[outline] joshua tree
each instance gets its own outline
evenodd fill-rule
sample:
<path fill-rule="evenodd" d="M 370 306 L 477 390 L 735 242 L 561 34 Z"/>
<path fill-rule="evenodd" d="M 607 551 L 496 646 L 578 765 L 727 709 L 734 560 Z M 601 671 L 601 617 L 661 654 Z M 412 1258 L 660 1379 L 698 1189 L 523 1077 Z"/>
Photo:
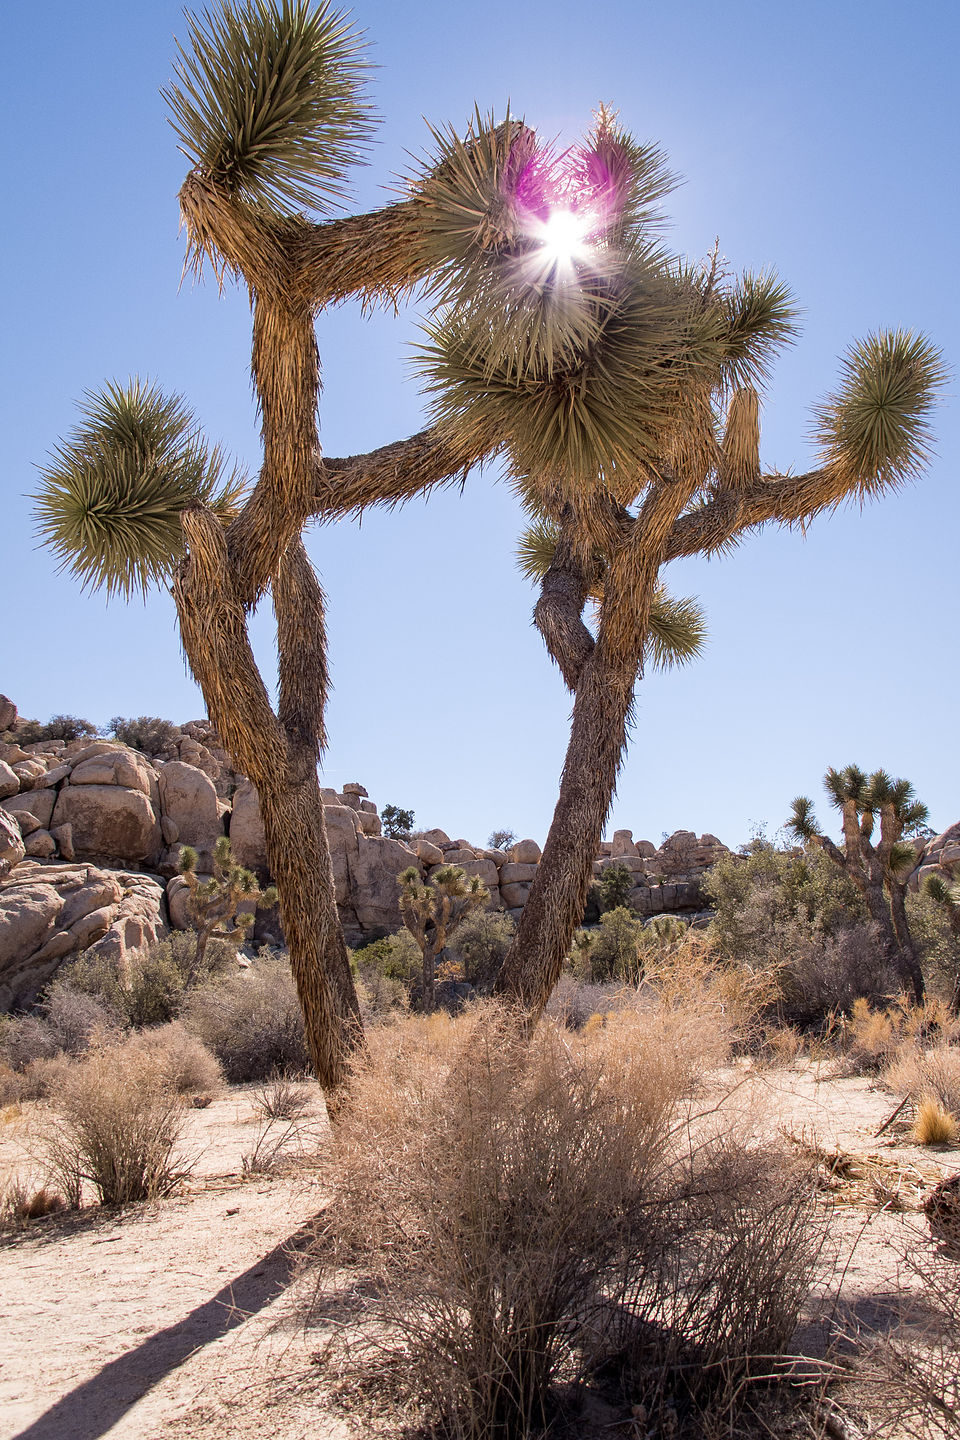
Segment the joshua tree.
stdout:
<path fill-rule="evenodd" d="M 803 796 L 795 798 L 788 827 L 797 838 L 816 845 L 857 885 L 884 946 L 897 969 L 905 988 L 911 988 L 918 1005 L 924 1001 L 924 980 L 907 922 L 905 899 L 907 879 L 916 862 L 916 849 L 902 838 L 927 822 L 928 808 L 916 799 L 911 783 L 903 779 L 893 779 L 881 769 L 868 776 L 858 766 L 850 764 L 840 771 L 830 767 L 823 782 L 833 805 L 841 812 L 844 838 L 842 849 L 819 830 L 811 801 Z M 874 836 L 879 815 L 880 833 Z"/>
<path fill-rule="evenodd" d="M 430 1013 L 434 1008 L 436 960 L 460 922 L 489 901 L 490 893 L 478 876 L 467 876 L 460 866 L 441 864 L 425 882 L 416 866 L 410 866 L 397 876 L 400 887 L 400 908 L 406 926 L 423 954 L 423 1009 Z"/>
<path fill-rule="evenodd" d="M 841 386 L 816 412 L 823 463 L 806 474 L 763 473 L 759 450 L 759 391 L 774 353 L 793 333 L 793 309 L 785 288 L 771 275 L 727 277 L 715 261 L 698 268 L 673 260 L 654 243 L 651 225 L 659 199 L 672 185 L 661 155 L 624 134 L 605 111 L 582 146 L 558 159 L 537 150 L 501 207 L 499 243 L 480 287 L 464 293 L 429 329 L 422 364 L 434 393 L 434 419 L 453 445 L 497 428 L 518 493 L 535 521 L 550 528 L 554 551 L 542 581 L 534 618 L 574 698 L 572 725 L 557 805 L 538 871 L 497 987 L 535 1019 L 546 1003 L 581 915 L 592 865 L 622 761 L 635 689 L 652 649 L 651 615 L 665 564 L 683 556 L 722 553 L 765 524 L 803 524 L 847 499 L 864 500 L 898 484 L 919 469 L 926 454 L 926 418 L 943 373 L 938 353 L 922 338 L 901 332 L 872 335 L 847 354 Z M 595 632 L 583 622 L 584 606 L 602 585 Z"/>
<path fill-rule="evenodd" d="M 373 502 L 396 503 L 463 474 L 497 444 L 493 432 L 461 444 L 429 430 L 369 454 L 339 459 L 322 457 L 316 424 L 320 381 L 314 322 L 318 310 L 351 296 L 391 302 L 428 278 L 443 295 L 460 273 L 484 262 L 490 238 L 461 224 L 465 201 L 496 208 L 502 181 L 528 131 L 508 118 L 499 128 L 476 118 L 466 140 L 437 132 L 437 156 L 412 180 L 408 197 L 373 213 L 313 223 L 301 211 L 328 212 L 343 194 L 346 171 L 361 156 L 372 125 L 362 86 L 365 65 L 356 36 L 342 14 L 309 0 L 234 0 L 192 19 L 166 96 L 189 171 L 179 196 L 190 262 L 199 274 L 207 260 L 220 282 L 234 277 L 249 290 L 253 317 L 252 374 L 262 421 L 263 461 L 252 489 L 203 434 L 184 402 L 138 380 L 88 394 L 81 423 L 46 467 L 37 510 L 42 537 L 83 583 L 128 596 L 155 583 L 172 586 L 186 656 L 225 747 L 257 788 L 270 861 L 316 1074 L 328 1091 L 338 1089 L 349 1050 L 361 1039 L 360 1013 L 338 917 L 316 767 L 324 739 L 326 668 L 324 597 L 300 536 L 307 520 L 354 514 Z M 274 710 L 247 638 L 247 618 L 269 591 L 277 623 L 280 689 Z"/>
<path fill-rule="evenodd" d="M 233 861 L 229 837 L 221 836 L 217 841 L 212 854 L 212 875 L 204 881 L 197 876 L 198 854 L 192 846 L 181 846 L 178 870 L 189 890 L 188 910 L 197 936 L 195 952 L 190 968 L 188 982 L 201 971 L 207 945 L 210 937 L 232 942 L 242 942 L 256 919 L 252 910 L 239 911 L 240 905 L 252 903 L 258 910 L 268 908 L 277 903 L 277 891 L 274 885 L 262 890 L 254 874 Z"/>
<path fill-rule="evenodd" d="M 944 909 L 949 921 L 951 930 L 956 940 L 960 941 L 960 884 L 956 878 L 956 862 L 946 867 L 950 878 L 935 874 L 929 874 L 924 878 L 921 888 L 922 892 Z M 953 1013 L 960 1016 L 960 968 L 955 974 L 950 1001 L 950 1007 Z"/>

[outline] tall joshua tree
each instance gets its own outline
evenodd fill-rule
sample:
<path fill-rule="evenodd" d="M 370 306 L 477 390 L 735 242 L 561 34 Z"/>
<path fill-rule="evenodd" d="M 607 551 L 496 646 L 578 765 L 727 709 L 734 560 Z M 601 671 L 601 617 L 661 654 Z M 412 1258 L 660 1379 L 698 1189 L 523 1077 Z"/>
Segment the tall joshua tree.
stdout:
<path fill-rule="evenodd" d="M 329 1092 L 340 1086 L 349 1050 L 361 1040 L 360 1014 L 338 918 L 316 767 L 324 739 L 326 668 L 324 596 L 301 539 L 306 521 L 348 514 L 376 501 L 394 503 L 462 474 L 496 445 L 477 431 L 465 446 L 428 430 L 370 454 L 332 460 L 321 455 L 317 426 L 320 379 L 314 320 L 318 311 L 349 296 L 391 300 L 427 279 L 444 290 L 454 273 L 482 261 L 490 241 L 483 227 L 465 232 L 460 220 L 465 196 L 485 212 L 498 203 L 502 173 L 528 132 L 509 119 L 497 128 L 476 118 L 466 140 L 437 132 L 438 156 L 413 178 L 407 197 L 370 214 L 313 222 L 302 211 L 326 211 L 342 197 L 347 168 L 360 157 L 371 130 L 359 41 L 342 14 L 310 0 L 238 0 L 192 19 L 166 97 L 189 169 L 179 196 L 190 261 L 199 272 L 208 260 L 221 283 L 230 276 L 247 286 L 253 312 L 252 374 L 262 421 L 263 461 L 252 489 L 205 438 L 184 402 L 138 380 L 87 395 L 82 421 L 45 468 L 38 508 L 40 534 L 83 583 L 128 596 L 158 582 L 172 587 L 186 656 L 224 743 L 258 790 L 270 862 L 316 1073 Z M 276 617 L 280 690 L 275 710 L 255 664 L 247 632 L 248 616 L 269 591 Z"/>
<path fill-rule="evenodd" d="M 604 111 L 581 147 L 557 159 L 541 149 L 530 159 L 501 224 L 506 235 L 476 289 L 460 296 L 430 328 L 421 363 L 433 391 L 437 431 L 460 445 L 496 425 L 518 493 L 534 519 L 552 530 L 553 553 L 542 580 L 534 618 L 575 702 L 556 810 L 533 887 L 496 987 L 536 1019 L 548 999 L 583 908 L 592 863 L 615 789 L 636 687 L 649 651 L 653 610 L 664 565 L 678 557 L 731 551 L 743 535 L 770 523 L 798 525 L 850 498 L 862 501 L 897 485 L 920 468 L 926 453 L 926 417 L 943 374 L 938 354 L 923 338 L 901 332 L 872 335 L 846 355 L 841 386 L 816 412 L 823 463 L 805 474 L 763 473 L 760 460 L 759 393 L 775 351 L 793 336 L 793 311 L 788 294 L 773 275 L 726 277 L 716 263 L 692 267 L 667 256 L 653 241 L 656 204 L 672 185 L 661 154 L 630 139 Z M 603 586 L 594 630 L 584 623 L 584 608 L 598 582 Z"/>
<path fill-rule="evenodd" d="M 915 848 L 902 838 L 927 822 L 928 808 L 916 799 L 911 783 L 904 779 L 893 779 L 881 769 L 868 776 L 858 766 L 849 765 L 840 770 L 829 768 L 823 782 L 832 803 L 841 813 L 844 838 L 842 849 L 819 830 L 810 798 L 802 796 L 795 798 L 788 827 L 798 839 L 818 846 L 856 885 L 878 930 L 881 943 L 896 966 L 905 989 L 911 989 L 918 1004 L 924 1001 L 924 980 L 906 917 L 906 881 L 917 860 Z M 879 816 L 879 836 L 875 833 Z"/>

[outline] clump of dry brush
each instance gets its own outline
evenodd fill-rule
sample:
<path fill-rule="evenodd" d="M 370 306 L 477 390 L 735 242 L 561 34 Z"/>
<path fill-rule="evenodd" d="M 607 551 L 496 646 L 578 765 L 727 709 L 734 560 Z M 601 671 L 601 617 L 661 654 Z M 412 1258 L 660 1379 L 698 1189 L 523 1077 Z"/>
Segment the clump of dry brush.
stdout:
<path fill-rule="evenodd" d="M 327 1365 L 349 1389 L 369 1379 L 381 1402 L 387 1375 L 421 1424 L 460 1440 L 531 1435 L 597 1397 L 679 1435 L 694 1416 L 727 1414 L 741 1406 L 752 1379 L 768 1375 L 794 1330 L 822 1239 L 807 1180 L 775 1154 L 735 1136 L 710 1099 L 697 1100 L 706 1070 L 723 1057 L 726 1042 L 713 1014 L 687 1006 L 622 1009 L 577 1035 L 545 1021 L 529 1039 L 511 1014 L 485 1003 L 454 1020 L 437 1016 L 371 1032 L 369 1052 L 335 1128 L 332 1164 L 335 1196 L 318 1237 L 320 1311 L 339 1323 L 324 1355 Z"/>

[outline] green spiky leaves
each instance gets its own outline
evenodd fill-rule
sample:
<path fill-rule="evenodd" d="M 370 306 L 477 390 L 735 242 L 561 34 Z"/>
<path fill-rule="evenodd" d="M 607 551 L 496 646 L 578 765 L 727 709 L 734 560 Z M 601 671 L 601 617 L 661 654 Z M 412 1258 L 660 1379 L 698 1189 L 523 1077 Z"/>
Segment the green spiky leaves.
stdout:
<path fill-rule="evenodd" d="M 851 348 L 843 359 L 841 387 L 817 409 L 815 434 L 825 462 L 846 477 L 851 491 L 865 497 L 885 487 L 895 486 L 916 475 L 930 457 L 929 415 L 947 376 L 941 353 L 924 336 L 896 329 L 871 335 Z"/>
<path fill-rule="evenodd" d="M 86 587 L 130 597 L 168 581 L 183 549 L 179 515 L 187 505 L 199 502 L 213 507 L 225 520 L 235 512 L 243 491 L 243 477 L 228 465 L 222 451 L 205 443 L 194 418 L 179 396 L 164 396 L 159 388 L 134 378 L 125 387 L 111 382 L 101 391 L 88 393 L 81 407 L 83 419 L 67 440 L 55 450 L 50 464 L 41 469 L 42 480 L 35 507 L 38 533 L 65 568 Z"/>
<path fill-rule="evenodd" d="M 808 841 L 818 837 L 820 833 L 812 802 L 807 796 L 797 796 L 792 803 L 791 814 L 787 823 L 787 829 L 797 840 Z"/>
<path fill-rule="evenodd" d="M 758 274 L 746 273 L 722 295 L 720 300 L 726 319 L 726 353 L 729 380 L 739 385 L 760 385 L 768 379 L 773 360 L 778 352 L 797 337 L 797 305 L 790 291 L 773 271 Z"/>
<path fill-rule="evenodd" d="M 195 17 L 188 15 L 189 45 L 178 44 L 179 57 L 174 66 L 176 81 L 164 91 L 181 146 L 193 166 L 223 191 L 283 215 L 315 207 L 323 212 L 339 204 L 345 193 L 345 171 L 359 160 L 372 128 L 372 116 L 362 90 L 366 67 L 359 38 L 342 11 L 306 0 L 235 0 Z"/>
<path fill-rule="evenodd" d="M 646 660 L 658 670 L 666 670 L 688 663 L 702 655 L 708 636 L 705 612 L 695 596 L 673 596 L 664 585 L 658 585 L 652 600 L 649 621 L 649 634 Z"/>

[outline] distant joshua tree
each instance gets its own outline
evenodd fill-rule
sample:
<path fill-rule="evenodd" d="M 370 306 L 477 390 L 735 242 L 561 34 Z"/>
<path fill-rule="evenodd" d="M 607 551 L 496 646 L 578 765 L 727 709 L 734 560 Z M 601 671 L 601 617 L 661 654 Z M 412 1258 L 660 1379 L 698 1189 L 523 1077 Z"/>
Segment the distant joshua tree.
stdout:
<path fill-rule="evenodd" d="M 238 908 L 243 904 L 252 904 L 257 909 L 267 909 L 277 902 L 277 891 L 274 885 L 262 890 L 254 874 L 233 861 L 229 836 L 219 836 L 212 857 L 212 875 L 202 880 L 197 873 L 199 858 L 195 849 L 187 845 L 181 846 L 178 869 L 189 889 L 188 908 L 197 939 L 187 983 L 201 972 L 206 948 L 211 938 L 241 944 L 256 920 L 253 911 Z"/>
<path fill-rule="evenodd" d="M 852 763 L 841 770 L 829 768 L 823 780 L 832 804 L 841 812 L 844 838 L 842 849 L 820 831 L 810 799 L 801 795 L 794 800 L 788 828 L 796 838 L 818 846 L 847 875 L 861 893 L 884 946 L 899 973 L 905 989 L 911 989 L 918 1005 L 924 1002 L 924 979 L 906 917 L 906 883 L 918 856 L 913 845 L 902 839 L 927 823 L 928 808 L 916 799 L 911 782 L 892 778 L 882 769 L 868 775 Z M 879 817 L 879 836 L 875 833 Z"/>
<path fill-rule="evenodd" d="M 397 876 L 400 887 L 400 908 L 405 924 L 423 954 L 423 974 L 422 1005 L 427 1012 L 434 1010 L 436 961 L 462 920 L 489 901 L 490 892 L 477 875 L 468 877 L 460 866 L 441 864 L 425 882 L 416 866 L 410 866 Z"/>

